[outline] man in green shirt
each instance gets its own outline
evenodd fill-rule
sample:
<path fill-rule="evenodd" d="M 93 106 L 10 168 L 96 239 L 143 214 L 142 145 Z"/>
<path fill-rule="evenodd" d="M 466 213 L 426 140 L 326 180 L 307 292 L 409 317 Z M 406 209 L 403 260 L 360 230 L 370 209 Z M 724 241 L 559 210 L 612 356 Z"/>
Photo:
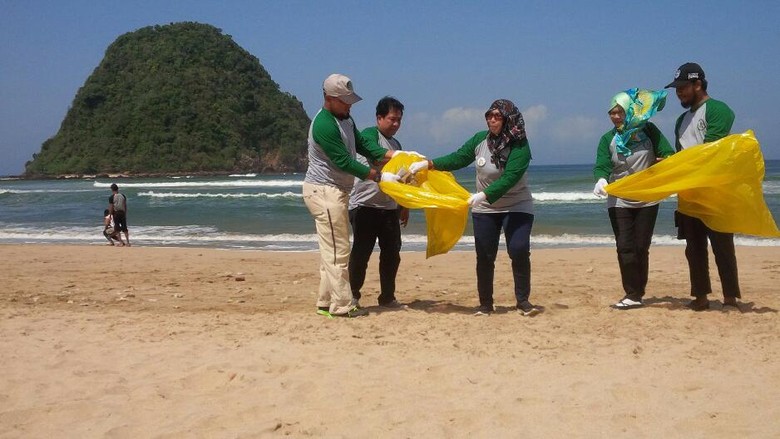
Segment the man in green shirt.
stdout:
<path fill-rule="evenodd" d="M 353 241 L 349 264 L 350 280 L 353 297 L 359 301 L 366 276 L 367 267 L 375 245 L 378 240 L 380 250 L 379 261 L 380 293 L 377 299 L 380 306 L 391 308 L 400 308 L 404 307 L 395 297 L 396 277 L 400 263 L 401 235 L 400 224 L 407 225 L 409 214 L 408 209 L 401 207 L 389 196 L 380 190 L 378 184 L 369 180 L 356 180 L 349 200 L 349 215 L 353 233 Z M 361 134 L 368 142 L 388 150 L 397 151 L 402 150 L 401 144 L 394 136 L 400 128 L 403 116 L 404 107 L 402 103 L 393 97 L 385 96 L 376 105 L 376 125 L 363 130 Z M 368 164 L 362 156 L 357 158 L 361 163 Z M 379 170 L 379 163 L 371 166 Z"/>
<path fill-rule="evenodd" d="M 400 177 L 391 173 L 382 173 L 356 161 L 357 153 L 366 157 L 369 162 L 390 158 L 398 151 L 390 151 L 368 142 L 360 135 L 350 114 L 351 106 L 362 99 L 354 91 L 350 78 L 340 74 L 332 74 L 323 83 L 324 104 L 312 121 L 308 137 L 308 155 L 309 163 L 302 189 L 305 204 L 315 220 L 321 259 L 319 292 L 317 302 L 318 314 L 330 317 L 334 316 L 355 317 L 368 314 L 354 304 L 350 285 L 348 267 L 350 252 L 350 236 L 348 210 L 349 196 L 356 177 L 362 180 L 385 181 L 398 181 Z"/>
<path fill-rule="evenodd" d="M 691 294 L 694 298 L 689 304 L 690 308 L 696 311 L 708 310 L 710 305 L 707 295 L 712 292 L 708 262 L 708 239 L 712 246 L 724 296 L 723 306 L 737 306 L 737 298 L 741 297 L 738 280 L 738 273 L 733 234 L 720 232 L 710 229 L 700 219 L 683 214 L 678 211 L 675 217 L 675 222 L 678 228 L 678 239 L 686 239 L 686 256 L 689 266 L 691 285 Z M 707 90 L 708 84 L 703 70 L 697 63 L 685 63 L 677 70 L 673 81 L 665 87 L 674 88 L 682 106 L 688 110 L 676 120 L 675 130 L 676 146 L 677 151 L 723 138 L 729 134 L 734 120 L 734 113 L 725 103 L 709 97 Z"/>

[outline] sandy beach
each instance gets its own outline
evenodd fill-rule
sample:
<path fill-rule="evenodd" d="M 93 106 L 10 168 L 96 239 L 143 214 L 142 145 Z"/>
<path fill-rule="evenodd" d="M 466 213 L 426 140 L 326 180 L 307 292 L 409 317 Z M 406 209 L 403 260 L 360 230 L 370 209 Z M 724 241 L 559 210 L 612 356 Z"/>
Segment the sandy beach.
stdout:
<path fill-rule="evenodd" d="M 476 299 L 473 252 L 455 252 L 426 260 L 423 253 L 403 253 L 397 296 L 409 309 L 387 311 L 374 306 L 378 292 L 377 253 L 372 259 L 362 302 L 371 315 L 355 319 L 327 319 L 315 314 L 319 254 L 203 249 L 84 246 L 0 245 L 0 438 L 289 437 L 703 437 L 714 438 L 780 436 L 779 314 L 780 302 L 780 247 L 739 247 L 737 251 L 743 296 L 740 310 L 722 308 L 719 281 L 711 261 L 713 281 L 712 310 L 697 313 L 688 310 L 688 273 L 682 247 L 653 247 L 646 308 L 625 312 L 608 308 L 622 296 L 614 248 L 543 249 L 532 251 L 532 300 L 546 309 L 533 319 L 514 313 L 509 260 L 501 253 L 496 278 L 498 311 L 489 317 L 471 316 Z"/>

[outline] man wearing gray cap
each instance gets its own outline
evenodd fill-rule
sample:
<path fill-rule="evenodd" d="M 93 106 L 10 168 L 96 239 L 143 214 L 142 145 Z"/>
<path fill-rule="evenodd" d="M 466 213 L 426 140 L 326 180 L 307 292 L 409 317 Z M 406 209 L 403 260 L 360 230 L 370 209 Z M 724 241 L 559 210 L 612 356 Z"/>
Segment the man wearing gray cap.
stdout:
<path fill-rule="evenodd" d="M 678 239 L 686 239 L 686 248 L 685 252 L 689 267 L 691 284 L 691 294 L 694 298 L 687 306 L 696 311 L 708 310 L 710 305 L 707 295 L 712 292 L 708 263 L 708 239 L 712 246 L 724 296 L 723 306 L 737 307 L 737 298 L 741 297 L 738 279 L 737 263 L 733 238 L 733 234 L 720 232 L 710 229 L 700 219 L 682 214 L 678 210 L 675 214 L 675 222 L 678 229 Z M 714 141 L 729 135 L 735 117 L 733 111 L 723 102 L 710 98 L 707 91 L 708 84 L 702 67 L 695 63 L 686 63 L 679 67 L 672 82 L 665 88 L 674 88 L 682 106 L 688 110 L 677 119 L 675 126 L 676 147 L 677 151 L 697 145 Z"/>
<path fill-rule="evenodd" d="M 383 173 L 358 162 L 355 157 L 360 153 L 371 163 L 390 158 L 400 151 L 389 151 L 363 139 L 350 115 L 351 106 L 362 99 L 354 91 L 350 78 L 340 74 L 332 74 L 326 78 L 323 84 L 324 104 L 312 120 L 308 136 L 308 155 L 309 163 L 302 189 L 305 204 L 315 220 L 321 259 L 319 292 L 317 302 L 318 314 L 325 316 L 358 317 L 368 313 L 354 305 L 350 284 L 348 266 L 350 254 L 350 236 L 348 211 L 349 195 L 356 177 L 362 180 L 385 181 L 398 181 L 399 177 L 392 173 Z"/>

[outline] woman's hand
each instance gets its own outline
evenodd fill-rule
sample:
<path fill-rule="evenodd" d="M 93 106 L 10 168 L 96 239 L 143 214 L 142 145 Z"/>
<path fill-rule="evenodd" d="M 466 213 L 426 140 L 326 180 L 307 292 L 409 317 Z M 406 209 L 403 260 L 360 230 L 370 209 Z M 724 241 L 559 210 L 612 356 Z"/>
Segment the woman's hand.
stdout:
<path fill-rule="evenodd" d="M 608 184 L 607 180 L 603 178 L 600 178 L 595 185 L 593 191 L 594 195 L 601 197 L 607 196 L 608 195 L 606 191 L 605 192 L 605 188 Z"/>
<path fill-rule="evenodd" d="M 483 192 L 479 192 L 470 196 L 467 202 L 473 208 L 477 206 L 483 202 L 487 200 L 486 194 Z"/>

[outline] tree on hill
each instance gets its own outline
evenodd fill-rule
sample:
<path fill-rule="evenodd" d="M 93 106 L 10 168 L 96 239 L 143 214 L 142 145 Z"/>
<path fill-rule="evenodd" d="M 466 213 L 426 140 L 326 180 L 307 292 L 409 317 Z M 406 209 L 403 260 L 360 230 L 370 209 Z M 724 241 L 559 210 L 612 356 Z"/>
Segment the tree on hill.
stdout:
<path fill-rule="evenodd" d="M 103 59 L 78 92 L 56 135 L 43 143 L 41 150 L 26 165 L 26 176 L 50 176 L 62 174 L 228 172 L 275 172 L 303 170 L 306 163 L 306 140 L 309 120 L 300 101 L 288 93 L 282 92 L 257 59 L 213 26 L 189 22 L 147 27 L 122 35 L 109 46 Z"/>

